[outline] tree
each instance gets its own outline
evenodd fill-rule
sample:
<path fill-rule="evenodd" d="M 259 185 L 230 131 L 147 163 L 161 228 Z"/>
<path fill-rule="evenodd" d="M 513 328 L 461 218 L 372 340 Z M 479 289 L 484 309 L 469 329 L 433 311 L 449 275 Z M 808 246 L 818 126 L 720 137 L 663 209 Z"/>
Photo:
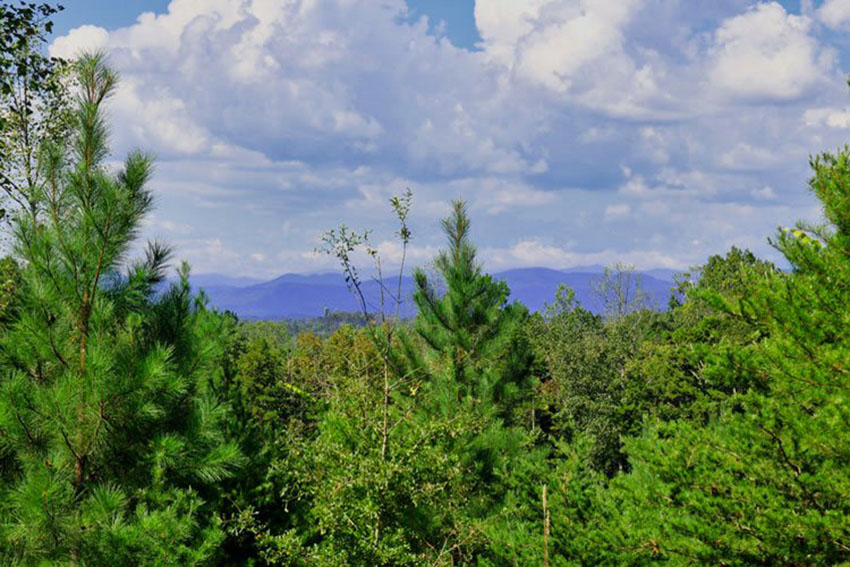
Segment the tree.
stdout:
<path fill-rule="evenodd" d="M 412 452 L 409 377 L 397 373 L 396 354 L 404 259 L 394 283 L 384 280 L 381 258 L 369 242 L 369 232 L 357 233 L 344 226 L 323 234 L 321 251 L 335 257 L 340 263 L 350 289 L 360 304 L 361 316 L 350 321 L 367 324 L 360 331 L 346 324 L 324 341 L 311 334 L 300 334 L 294 349 L 286 354 L 266 343 L 249 339 L 237 358 L 235 377 L 240 393 L 238 405 L 251 415 L 249 430 L 267 436 L 253 461 L 264 473 L 246 481 L 246 486 L 257 498 L 241 507 L 251 512 L 241 514 L 234 520 L 245 547 L 253 546 L 261 563 L 272 565 L 410 565 L 421 552 L 416 532 L 405 527 L 411 521 L 410 502 L 422 478 L 421 456 Z M 372 313 L 373 302 L 367 300 L 355 258 L 363 250 L 376 267 L 375 281 L 378 288 L 378 312 Z M 390 201 L 399 224 L 398 236 L 405 251 L 412 235 L 406 223 L 413 194 L 409 191 Z"/>
<path fill-rule="evenodd" d="M 595 290 L 600 298 L 605 316 L 609 318 L 618 319 L 636 311 L 649 308 L 649 297 L 642 287 L 641 274 L 632 266 L 618 262 L 605 268 L 602 275 L 595 283 Z"/>
<path fill-rule="evenodd" d="M 753 363 L 744 367 L 749 388 L 733 391 L 718 403 L 718 414 L 706 424 L 684 421 L 655 425 L 643 436 L 627 444 L 635 472 L 616 482 L 610 520 L 618 526 L 607 538 L 612 545 L 627 551 L 619 561 L 631 564 L 662 558 L 672 565 L 699 564 L 750 565 L 843 565 L 850 561 L 850 476 L 850 444 L 846 435 L 849 403 L 848 362 L 850 324 L 845 307 L 850 297 L 850 149 L 844 148 L 836 154 L 824 154 L 812 160 L 811 188 L 822 204 L 827 224 L 815 226 L 804 224 L 780 232 L 772 242 L 794 269 L 787 274 L 751 265 L 742 270 L 740 295 L 724 307 L 730 317 L 750 322 L 763 338 L 752 347 Z M 715 372 L 740 373 L 736 360 L 718 357 L 709 361 Z"/>
<path fill-rule="evenodd" d="M 575 300 L 573 291 L 563 286 L 556 293 L 556 301 L 546 309 L 543 315 L 536 315 L 530 319 L 526 331 L 536 357 L 542 382 L 537 397 L 538 412 L 537 421 L 544 432 L 564 441 L 571 442 L 580 437 L 587 438 L 587 466 L 612 475 L 626 465 L 622 454 L 620 436 L 633 426 L 622 414 L 625 388 L 625 375 L 618 371 L 625 367 L 629 352 L 619 344 L 615 327 L 625 319 L 610 320 L 606 323 L 603 318 L 585 309 Z"/>
<path fill-rule="evenodd" d="M 43 55 L 44 38 L 52 31 L 51 17 L 63 7 L 22 2 L 17 5 L 11 3 L 0 5 L 0 187 L 4 191 L 9 205 L 14 209 L 25 210 L 34 216 L 38 211 L 38 203 L 43 202 L 39 194 L 45 188 L 47 148 L 61 145 L 69 134 L 73 119 L 70 92 L 70 65 L 66 62 Z"/>
<path fill-rule="evenodd" d="M 274 493 L 277 510 L 287 510 L 286 517 L 274 517 L 267 506 L 250 508 L 235 522 L 255 547 L 259 563 L 271 565 L 437 565 L 474 565 L 486 544 L 480 525 L 499 502 L 491 482 L 513 455 L 520 454 L 527 440 L 520 429 L 503 425 L 523 393 L 518 388 L 527 377 L 519 367 L 530 360 L 520 333 L 525 312 L 520 306 L 506 306 L 507 288 L 483 275 L 477 265 L 468 278 L 492 282 L 490 306 L 481 303 L 477 317 L 489 317 L 476 323 L 474 345 L 489 350 L 465 368 L 464 396 L 443 397 L 453 377 L 440 363 L 445 353 L 433 351 L 416 331 L 398 323 L 396 308 L 402 288 L 383 284 L 380 259 L 375 252 L 367 255 L 375 262 L 380 288 L 390 301 L 380 301 L 380 312 L 370 315 L 353 260 L 358 249 L 368 245 L 368 235 L 344 229 L 325 234 L 325 250 L 340 259 L 349 283 L 364 309 L 365 328 L 343 327 L 324 341 L 310 335 L 299 337 L 297 346 L 282 359 L 264 346 L 246 347 L 238 362 L 238 375 L 263 389 L 247 390 L 251 408 L 279 408 L 295 388 L 307 409 L 298 415 L 290 410 L 267 444 L 271 454 L 263 484 L 274 489 L 259 491 L 261 497 Z M 410 194 L 391 201 L 400 223 L 399 235 L 404 247 L 411 234 L 405 225 Z M 498 388 L 479 388 L 492 377 L 502 380 Z M 427 361 L 404 356 L 420 350 L 428 353 Z M 485 358 L 503 346 L 507 349 L 491 360 Z M 459 291 L 448 286 L 447 294 Z"/>
<path fill-rule="evenodd" d="M 414 300 L 418 308 L 414 339 L 405 336 L 404 346 L 411 373 L 420 376 L 421 391 L 417 419 L 441 430 L 426 446 L 449 464 L 443 484 L 444 498 L 432 512 L 430 544 L 443 550 L 438 558 L 450 565 L 475 565 L 486 547 L 486 538 L 479 525 L 499 509 L 503 492 L 499 472 L 510 468 L 530 447 L 532 440 L 519 425 L 525 421 L 524 404 L 531 396 L 533 385 L 530 369 L 532 361 L 531 352 L 522 329 L 528 313 L 521 304 L 508 304 L 509 290 L 506 284 L 483 273 L 469 234 L 470 223 L 464 202 L 454 201 L 452 214 L 441 222 L 449 246 L 439 253 L 433 264 L 442 280 L 442 294 L 422 269 L 416 271 Z"/>
<path fill-rule="evenodd" d="M 700 289 L 735 299 L 741 298 L 748 291 L 745 286 L 745 282 L 742 277 L 748 269 L 764 273 L 775 272 L 776 268 L 769 262 L 759 259 L 749 250 L 743 250 L 733 246 L 725 255 L 716 254 L 709 257 L 705 264 L 684 274 L 678 283 L 678 289 L 682 295 L 693 294 L 693 289 Z"/>
<path fill-rule="evenodd" d="M 482 553 L 478 565 L 486 567 L 509 565 L 539 565 L 551 567 L 606 565 L 606 549 L 588 537 L 593 531 L 594 523 L 601 513 L 602 496 L 604 492 L 604 476 L 586 464 L 591 457 L 586 439 L 579 437 L 570 442 L 560 441 L 540 446 L 513 460 L 510 467 L 499 471 L 500 489 L 504 491 L 498 510 L 483 522 L 483 528 L 487 535 L 488 545 Z"/>
<path fill-rule="evenodd" d="M 0 343 L 4 373 L 0 386 L 0 446 L 13 464 L 9 482 L 0 487 L 0 549 L 4 562 L 15 564 L 103 565 L 107 564 L 206 565 L 223 537 L 218 521 L 203 500 L 215 496 L 214 484 L 231 473 L 241 460 L 237 447 L 224 439 L 221 426 L 227 411 L 211 392 L 218 361 L 209 336 L 215 334 L 218 318 L 190 295 L 187 266 L 180 271 L 181 282 L 158 294 L 170 252 L 163 245 L 149 244 L 145 258 L 120 271 L 145 214 L 152 208 L 152 196 L 146 186 L 152 171 L 151 159 L 137 151 L 128 156 L 121 171 L 112 174 L 105 166 L 107 129 L 103 108 L 118 80 L 101 53 L 83 57 L 75 67 L 81 87 L 74 113 L 75 126 L 69 150 L 52 146 L 46 172 L 47 190 L 36 201 L 44 216 L 16 215 L 15 249 L 23 264 L 16 316 Z"/>
<path fill-rule="evenodd" d="M 764 336 L 748 319 L 732 315 L 725 306 L 737 305 L 748 299 L 747 279 L 751 273 L 765 277 L 778 271 L 771 263 L 757 258 L 752 252 L 733 247 L 724 255 L 712 255 L 704 265 L 692 269 L 679 277 L 675 297 L 661 327 L 633 351 L 628 370 L 630 375 L 629 403 L 642 412 L 664 420 L 691 419 L 703 424 L 717 412 L 717 403 L 736 393 L 741 393 L 761 382 L 752 380 L 753 349 Z"/>
<path fill-rule="evenodd" d="M 8 256 L 0 259 L 0 328 L 5 328 L 14 318 L 16 306 L 16 298 L 20 285 L 21 273 L 20 268 L 13 258 Z"/>
<path fill-rule="evenodd" d="M 415 367 L 425 371 L 433 385 L 444 390 L 443 395 L 457 399 L 469 398 L 488 403 L 507 411 L 521 398 L 530 394 L 529 371 L 531 355 L 521 328 L 528 312 L 521 304 L 508 302 L 509 288 L 503 281 L 497 281 L 483 271 L 476 258 L 476 249 L 469 237 L 470 223 L 464 202 L 454 201 L 452 215 L 443 220 L 442 225 L 449 247 L 440 252 L 434 263 L 445 290 L 442 296 L 423 270 L 417 270 L 414 275 L 416 289 L 414 299 L 418 309 L 416 330 L 423 343 L 424 357 L 409 348 Z"/>

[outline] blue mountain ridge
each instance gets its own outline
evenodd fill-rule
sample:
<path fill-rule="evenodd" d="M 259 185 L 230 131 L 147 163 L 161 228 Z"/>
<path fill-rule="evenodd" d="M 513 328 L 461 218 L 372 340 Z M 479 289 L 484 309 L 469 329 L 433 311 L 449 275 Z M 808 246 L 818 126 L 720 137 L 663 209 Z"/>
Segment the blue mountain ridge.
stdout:
<path fill-rule="evenodd" d="M 212 305 L 219 309 L 232 311 L 242 319 L 257 320 L 299 319 L 322 316 L 327 311 L 358 311 L 360 307 L 357 299 L 348 288 L 342 275 L 338 273 L 286 274 L 266 282 L 255 283 L 247 279 L 216 275 L 198 275 L 191 278 L 194 287 L 204 289 Z M 594 268 L 561 270 L 540 267 L 513 269 L 493 274 L 493 278 L 505 280 L 511 291 L 510 301 L 520 301 L 532 311 L 539 311 L 554 300 L 556 290 L 560 284 L 566 284 L 574 290 L 581 305 L 597 313 L 601 311 L 602 306 L 593 286 L 602 272 Z M 642 288 L 648 293 L 651 306 L 658 309 L 666 308 L 673 283 L 671 270 L 658 269 L 642 272 Z M 415 306 L 411 299 L 414 287 L 412 277 L 404 277 L 402 281 L 402 299 L 400 314 L 405 317 L 415 316 Z M 375 280 L 366 280 L 361 287 L 371 313 L 380 310 L 380 285 Z M 392 312 L 394 301 L 390 294 L 396 294 L 397 280 L 386 279 L 384 284 L 387 313 Z"/>

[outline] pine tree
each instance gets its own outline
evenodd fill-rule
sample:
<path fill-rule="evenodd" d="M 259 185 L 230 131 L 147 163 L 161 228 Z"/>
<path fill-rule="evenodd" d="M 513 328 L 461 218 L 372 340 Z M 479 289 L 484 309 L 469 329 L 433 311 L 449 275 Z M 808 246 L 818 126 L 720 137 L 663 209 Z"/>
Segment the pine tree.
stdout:
<path fill-rule="evenodd" d="M 850 297 L 850 152 L 847 147 L 835 155 L 826 154 L 814 159 L 811 188 L 822 204 L 827 224 L 814 226 L 803 223 L 780 232 L 773 242 L 794 270 L 787 274 L 752 265 L 742 271 L 744 293 L 725 306 L 729 316 L 749 322 L 762 339 L 752 346 L 752 362 L 742 367 L 736 357 L 717 357 L 708 361 L 712 375 L 746 373 L 747 390 L 734 390 L 717 404 L 717 416 L 706 425 L 685 421 L 656 425 L 643 437 L 626 443 L 633 462 L 633 473 L 616 481 L 608 513 L 611 529 L 599 535 L 600 544 L 621 550 L 619 562 L 630 564 L 664 559 L 673 565 L 714 564 L 745 566 L 846 565 L 850 560 L 850 440 L 847 434 L 850 416 L 850 319 L 846 307 Z"/>
<path fill-rule="evenodd" d="M 446 470 L 441 503 L 430 511 L 431 545 L 444 544 L 445 552 L 439 559 L 453 565 L 476 565 L 486 547 L 486 540 L 480 525 L 501 508 L 504 472 L 528 451 L 532 439 L 519 425 L 525 416 L 523 404 L 533 392 L 530 368 L 532 355 L 523 330 L 528 313 L 522 305 L 508 302 L 509 287 L 484 273 L 470 238 L 470 224 L 464 202 L 454 201 L 451 215 L 441 222 L 449 246 L 436 257 L 435 268 L 441 278 L 442 294 L 422 269 L 416 271 L 414 300 L 418 308 L 414 340 L 405 335 L 404 348 L 413 372 L 420 375 L 421 389 L 415 422 L 434 432 L 427 444 L 427 454 L 443 457 Z"/>
<path fill-rule="evenodd" d="M 0 342 L 0 450 L 11 464 L 0 490 L 0 554 L 5 562 L 18 565 L 189 565 L 206 564 L 221 539 L 221 529 L 200 497 L 239 463 L 238 449 L 224 439 L 219 425 L 227 413 L 211 391 L 211 373 L 215 371 L 214 346 L 204 335 L 214 329 L 217 318 L 190 296 L 186 266 L 181 272 L 181 283 L 160 295 L 155 290 L 164 278 L 169 249 L 150 243 L 144 258 L 121 272 L 145 214 L 151 210 L 153 199 L 147 184 L 153 169 L 151 159 L 138 151 L 129 155 L 119 173 L 110 172 L 106 166 L 108 131 L 103 107 L 115 89 L 117 78 L 100 53 L 83 57 L 76 65 L 80 89 L 75 102 L 75 130 L 68 149 L 52 146 L 45 167 L 46 190 L 38 196 L 44 216 L 19 215 L 15 227 L 16 252 L 23 265 L 14 321 Z"/>
<path fill-rule="evenodd" d="M 438 288 L 421 268 L 414 273 L 415 287 L 414 300 L 418 309 L 416 331 L 424 342 L 425 358 L 413 348 L 406 349 L 418 368 L 425 370 L 433 384 L 444 390 L 444 395 L 457 400 L 469 398 L 493 404 L 507 411 L 523 396 L 528 395 L 531 353 L 522 333 L 522 325 L 529 313 L 521 304 L 508 302 L 510 290 L 504 281 L 497 281 L 483 272 L 469 235 L 470 225 L 465 203 L 455 200 L 451 215 L 441 222 L 448 241 L 448 248 L 440 253 L 434 263 L 445 292 L 440 296 Z"/>

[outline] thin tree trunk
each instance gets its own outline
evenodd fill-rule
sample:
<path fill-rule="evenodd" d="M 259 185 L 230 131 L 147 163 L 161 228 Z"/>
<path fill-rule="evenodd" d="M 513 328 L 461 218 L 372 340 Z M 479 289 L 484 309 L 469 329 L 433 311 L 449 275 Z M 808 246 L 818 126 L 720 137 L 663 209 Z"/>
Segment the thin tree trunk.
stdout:
<path fill-rule="evenodd" d="M 388 409 L 390 400 L 389 369 L 389 362 L 385 358 L 384 363 L 384 387 L 383 410 L 382 438 L 381 455 L 382 461 L 385 461 L 387 452 L 388 444 L 389 422 L 389 413 Z"/>
<path fill-rule="evenodd" d="M 543 563 L 544 567 L 549 567 L 549 556 L 548 543 L 550 532 L 550 512 L 548 508 L 547 497 L 547 486 L 543 484 L 542 495 L 543 521 Z"/>

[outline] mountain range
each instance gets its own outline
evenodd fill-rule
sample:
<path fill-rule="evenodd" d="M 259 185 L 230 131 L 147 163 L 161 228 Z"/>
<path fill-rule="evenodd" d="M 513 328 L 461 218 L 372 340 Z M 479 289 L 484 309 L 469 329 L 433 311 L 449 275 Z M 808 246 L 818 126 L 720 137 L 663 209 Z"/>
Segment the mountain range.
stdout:
<path fill-rule="evenodd" d="M 257 320 L 301 319 L 321 316 L 330 311 L 359 311 L 358 300 L 349 290 L 341 273 L 328 273 L 314 274 L 286 274 L 268 281 L 214 274 L 192 276 L 193 287 L 204 290 L 214 307 L 236 313 L 241 319 Z M 544 268 L 523 268 L 494 273 L 494 278 L 505 280 L 511 291 L 510 301 L 518 300 L 532 311 L 539 311 L 552 302 L 559 284 L 566 284 L 574 290 L 580 304 L 594 312 L 601 312 L 602 304 L 594 288 L 603 271 L 602 266 L 588 266 L 563 270 Z M 667 305 L 675 271 L 664 269 L 641 271 L 641 286 L 649 297 L 650 305 L 656 308 L 663 308 Z M 400 313 L 403 317 L 415 316 L 415 307 L 411 298 L 414 286 L 412 277 L 403 277 Z M 376 280 L 364 281 L 362 288 L 371 313 L 380 309 L 380 286 Z M 385 280 L 385 287 L 396 294 L 397 280 Z M 387 304 L 392 303 L 392 298 L 386 297 Z"/>

